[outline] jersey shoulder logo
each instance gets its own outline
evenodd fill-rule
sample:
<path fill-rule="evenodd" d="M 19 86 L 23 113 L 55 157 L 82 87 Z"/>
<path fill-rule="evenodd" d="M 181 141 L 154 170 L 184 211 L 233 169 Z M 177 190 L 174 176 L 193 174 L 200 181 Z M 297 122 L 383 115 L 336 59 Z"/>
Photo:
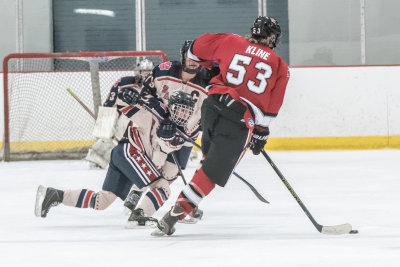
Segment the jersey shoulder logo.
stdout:
<path fill-rule="evenodd" d="M 166 61 L 168 62 L 164 62 L 159 65 L 160 70 L 169 70 L 171 68 L 172 64 L 170 61 Z"/>

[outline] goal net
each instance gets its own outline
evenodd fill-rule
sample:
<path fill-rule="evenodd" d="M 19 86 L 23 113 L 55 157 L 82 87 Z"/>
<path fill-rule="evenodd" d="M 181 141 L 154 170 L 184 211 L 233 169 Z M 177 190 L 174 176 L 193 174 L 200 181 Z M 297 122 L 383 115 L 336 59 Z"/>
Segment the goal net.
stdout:
<path fill-rule="evenodd" d="M 99 106 L 104 102 L 112 86 L 120 77 L 138 75 L 138 65 L 143 58 L 152 61 L 155 66 L 168 59 L 162 51 L 127 51 L 125 52 L 82 52 L 41 54 L 37 53 L 23 54 L 11 54 L 5 58 L 3 63 L 4 77 L 4 136 L 0 155 L 5 161 L 16 160 L 59 159 L 78 159 L 84 157 L 88 149 L 95 142 L 92 132 L 94 120 L 67 91 L 68 88 L 73 92 L 96 114 Z"/>

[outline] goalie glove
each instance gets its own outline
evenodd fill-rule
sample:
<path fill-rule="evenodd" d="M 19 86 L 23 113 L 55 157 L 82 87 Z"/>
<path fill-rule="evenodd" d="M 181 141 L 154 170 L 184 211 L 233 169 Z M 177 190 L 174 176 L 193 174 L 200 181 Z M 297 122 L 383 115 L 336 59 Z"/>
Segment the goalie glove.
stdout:
<path fill-rule="evenodd" d="M 164 119 L 160 124 L 156 132 L 157 136 L 161 139 L 165 141 L 169 141 L 173 139 L 175 137 L 177 130 L 177 126 L 175 123 L 168 119 Z"/>
<path fill-rule="evenodd" d="M 252 151 L 254 155 L 258 155 L 264 147 L 266 145 L 269 134 L 269 129 L 268 127 L 264 127 L 259 125 L 255 125 L 252 135 L 251 140 L 249 144 L 249 147 Z"/>
<path fill-rule="evenodd" d="M 139 92 L 135 89 L 131 87 L 127 87 L 123 89 L 123 95 L 122 93 L 123 101 L 126 103 L 130 105 L 135 105 L 139 103 L 141 98 Z"/>

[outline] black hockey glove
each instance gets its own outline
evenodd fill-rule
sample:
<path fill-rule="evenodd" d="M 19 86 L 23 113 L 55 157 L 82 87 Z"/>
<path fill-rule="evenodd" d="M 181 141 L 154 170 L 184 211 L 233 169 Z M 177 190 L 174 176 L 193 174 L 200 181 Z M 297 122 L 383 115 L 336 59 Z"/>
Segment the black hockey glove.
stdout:
<path fill-rule="evenodd" d="M 264 127 L 259 125 L 255 125 L 252 135 L 251 140 L 249 144 L 249 147 L 252 151 L 254 155 L 256 155 L 260 154 L 261 150 L 263 150 L 265 145 L 266 145 L 268 136 L 269 134 L 269 129 L 268 127 Z"/>
<path fill-rule="evenodd" d="M 164 119 L 160 124 L 160 125 L 157 130 L 156 133 L 159 138 L 163 140 L 168 141 L 172 140 L 174 138 L 177 131 L 177 126 L 175 123 L 168 119 Z"/>
<path fill-rule="evenodd" d="M 135 105 L 139 103 L 140 101 L 140 96 L 139 92 L 136 89 L 129 87 L 123 89 L 123 93 L 122 98 L 123 96 L 123 101 L 130 105 Z"/>

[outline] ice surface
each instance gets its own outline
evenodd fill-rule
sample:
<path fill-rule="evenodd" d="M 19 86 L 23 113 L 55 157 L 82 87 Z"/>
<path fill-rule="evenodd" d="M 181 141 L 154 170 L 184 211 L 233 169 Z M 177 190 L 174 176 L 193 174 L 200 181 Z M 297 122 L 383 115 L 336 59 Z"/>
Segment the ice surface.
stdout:
<path fill-rule="evenodd" d="M 102 170 L 90 170 L 86 161 L 48 161 L 0 163 L 0 266 L 163 266 L 207 266 L 400 266 L 400 150 L 372 150 L 362 151 L 273 152 L 269 154 L 316 220 L 323 225 L 351 224 L 361 232 L 357 235 L 330 236 L 319 233 L 314 227 L 286 188 L 263 157 L 248 153 L 235 170 L 256 187 L 271 204 L 261 203 L 246 186 L 233 176 L 225 188 L 217 188 L 199 205 L 204 211 L 203 220 L 196 225 L 178 224 L 174 236 L 157 238 L 150 235 L 151 229 L 125 229 L 127 217 L 123 213 L 123 203 L 119 199 L 105 211 L 98 211 L 59 206 L 50 210 L 47 219 L 34 217 L 34 205 L 37 186 L 41 184 L 62 189 L 90 188 L 100 190 L 106 171 Z M 173 203 L 183 184 L 179 179 L 172 187 L 172 197 L 155 217 L 160 218 Z M 190 168 L 185 171 L 186 179 L 190 179 L 197 165 L 192 162 Z"/>

